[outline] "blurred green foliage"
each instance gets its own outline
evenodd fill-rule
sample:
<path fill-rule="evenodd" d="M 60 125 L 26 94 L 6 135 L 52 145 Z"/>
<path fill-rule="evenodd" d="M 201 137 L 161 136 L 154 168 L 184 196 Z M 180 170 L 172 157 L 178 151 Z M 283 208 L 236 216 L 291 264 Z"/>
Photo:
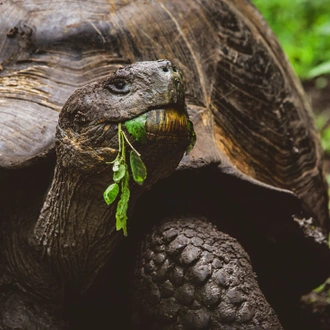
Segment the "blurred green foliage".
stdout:
<path fill-rule="evenodd" d="M 254 4 L 262 13 L 274 32 L 277 36 L 285 52 L 289 58 L 298 76 L 302 79 L 312 78 L 324 74 L 330 74 L 330 0 L 253 0 Z"/>
<path fill-rule="evenodd" d="M 330 155 L 330 120 L 329 118 L 330 114 L 327 112 L 319 114 L 315 118 L 315 120 L 316 126 L 320 133 L 321 137 L 321 141 L 324 152 L 325 150 L 326 155 Z M 329 184 L 330 186 L 330 181 Z"/>

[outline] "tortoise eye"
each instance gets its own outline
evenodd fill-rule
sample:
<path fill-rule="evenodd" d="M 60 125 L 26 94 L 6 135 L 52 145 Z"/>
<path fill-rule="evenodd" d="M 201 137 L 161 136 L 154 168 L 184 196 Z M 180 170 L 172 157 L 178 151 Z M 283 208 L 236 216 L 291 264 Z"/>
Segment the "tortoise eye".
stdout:
<path fill-rule="evenodd" d="M 130 84 L 127 81 L 119 79 L 108 85 L 107 86 L 108 89 L 112 92 L 116 94 L 125 94 L 129 93 L 131 88 Z"/>

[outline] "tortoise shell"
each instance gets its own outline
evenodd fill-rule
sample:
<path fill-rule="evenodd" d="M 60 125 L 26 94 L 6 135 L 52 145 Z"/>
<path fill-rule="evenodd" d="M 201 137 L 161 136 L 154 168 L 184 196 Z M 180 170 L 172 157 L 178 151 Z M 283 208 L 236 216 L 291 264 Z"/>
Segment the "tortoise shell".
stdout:
<path fill-rule="evenodd" d="M 189 157 L 182 162 L 189 166 L 198 159 L 208 162 L 220 163 L 222 170 L 229 167 L 238 175 L 242 175 L 256 183 L 290 191 L 299 196 L 325 234 L 329 226 L 327 206 L 327 195 L 322 162 L 322 152 L 317 132 L 314 126 L 310 108 L 300 85 L 274 36 L 254 6 L 248 1 L 163 1 L 98 1 L 97 5 L 87 2 L 68 2 L 64 11 L 61 3 L 49 1 L 38 2 L 27 0 L 1 3 L 0 37 L 2 41 L 0 51 L 1 66 L 0 79 L 1 168 L 23 167 L 47 155 L 53 148 L 54 134 L 58 113 L 65 101 L 76 88 L 107 75 L 123 64 L 139 61 L 167 58 L 183 69 L 186 83 L 186 97 L 189 113 L 197 128 L 197 145 Z"/>

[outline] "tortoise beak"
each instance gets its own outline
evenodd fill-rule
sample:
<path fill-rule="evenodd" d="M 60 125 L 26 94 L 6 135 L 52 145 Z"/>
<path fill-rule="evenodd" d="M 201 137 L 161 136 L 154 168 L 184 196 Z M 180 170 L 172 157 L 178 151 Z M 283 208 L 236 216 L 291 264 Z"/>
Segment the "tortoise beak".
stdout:
<path fill-rule="evenodd" d="M 158 139 L 167 137 L 168 138 L 179 138 L 187 135 L 188 121 L 187 116 L 185 112 L 185 106 L 181 107 L 170 107 L 162 109 L 158 109 L 152 110 L 147 113 L 146 122 L 146 128 L 147 134 L 150 138 L 154 139 L 154 138 Z"/>
<path fill-rule="evenodd" d="M 155 63 L 155 66 L 150 76 L 153 81 L 153 90 L 145 97 L 150 97 L 154 93 L 156 101 L 159 94 L 161 102 L 149 106 L 145 112 L 126 122 L 125 125 L 129 133 L 133 135 L 137 141 L 144 143 L 166 140 L 170 143 L 185 140 L 191 136 L 191 126 L 189 121 L 185 103 L 185 92 L 183 75 L 181 71 L 168 60 L 160 60 Z"/>
<path fill-rule="evenodd" d="M 180 138 L 187 135 L 188 115 L 185 104 L 185 92 L 183 75 L 181 71 L 168 60 L 160 60 L 162 70 L 164 75 L 168 76 L 168 97 L 167 104 L 149 109 L 146 115 L 146 131 L 149 137 L 153 136 L 157 138 L 172 137 Z"/>
<path fill-rule="evenodd" d="M 177 67 L 170 62 L 171 61 L 166 60 L 162 69 L 164 73 L 169 75 L 171 80 L 168 85 L 169 91 L 169 104 L 172 104 L 180 110 L 180 109 L 185 110 L 184 106 L 185 100 L 185 92 L 183 74 Z"/>
<path fill-rule="evenodd" d="M 181 70 L 180 70 L 168 60 L 157 60 L 158 69 L 154 71 L 152 79 L 154 81 L 153 88 L 155 100 L 157 99 L 157 95 L 162 95 L 161 97 L 162 99 L 157 106 L 151 104 L 148 110 L 152 110 L 158 108 L 176 108 L 180 111 L 184 111 L 185 97 L 185 91 L 183 74 Z"/>

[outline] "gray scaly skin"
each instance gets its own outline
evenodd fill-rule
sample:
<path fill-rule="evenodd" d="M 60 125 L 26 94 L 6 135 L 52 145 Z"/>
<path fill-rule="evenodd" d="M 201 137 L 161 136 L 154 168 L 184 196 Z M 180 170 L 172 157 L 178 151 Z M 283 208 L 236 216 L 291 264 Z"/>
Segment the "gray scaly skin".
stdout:
<path fill-rule="evenodd" d="M 253 272 L 249 256 L 235 239 L 220 231 L 205 218 L 199 217 L 169 217 L 159 225 L 153 228 L 141 245 L 134 278 L 135 284 L 134 294 L 137 329 L 249 329 L 282 329 L 276 315 L 259 288 L 256 278 Z"/>

